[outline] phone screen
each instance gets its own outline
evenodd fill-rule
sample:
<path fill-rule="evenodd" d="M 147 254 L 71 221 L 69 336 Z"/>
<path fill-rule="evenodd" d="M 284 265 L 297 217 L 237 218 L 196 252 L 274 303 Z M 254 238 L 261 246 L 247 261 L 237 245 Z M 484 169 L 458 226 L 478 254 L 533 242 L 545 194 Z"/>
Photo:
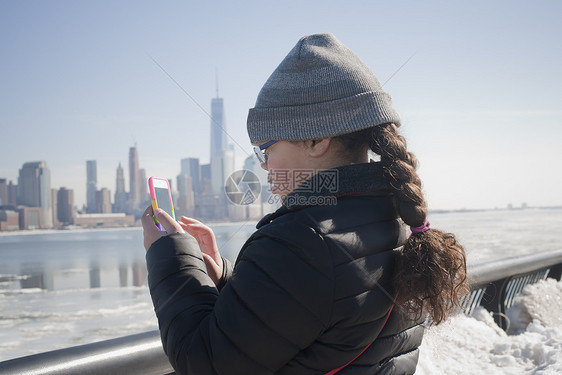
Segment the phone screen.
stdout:
<path fill-rule="evenodd" d="M 156 187 L 154 187 L 155 195 L 157 203 L 157 206 L 162 209 L 167 213 L 173 218 L 174 216 L 172 212 L 172 209 L 169 196 L 168 189 L 164 188 Z"/>

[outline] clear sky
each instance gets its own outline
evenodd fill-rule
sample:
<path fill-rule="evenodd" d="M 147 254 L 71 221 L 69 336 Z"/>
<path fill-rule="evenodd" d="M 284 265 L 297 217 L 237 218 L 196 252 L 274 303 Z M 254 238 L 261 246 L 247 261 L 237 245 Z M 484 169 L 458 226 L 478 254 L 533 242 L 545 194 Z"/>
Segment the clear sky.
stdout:
<path fill-rule="evenodd" d="M 420 162 L 420 172 L 430 208 L 439 209 L 504 207 L 508 204 L 562 205 L 562 172 L 558 164 L 562 157 L 562 1 L 333 1 L 329 0 L 285 1 L 256 0 L 242 1 L 45 1 L 4 1 L 0 1 L 0 176 L 17 182 L 18 170 L 28 161 L 46 160 L 51 171 L 53 188 L 74 188 L 76 204 L 85 202 L 86 160 L 97 160 L 99 186 L 115 191 L 115 170 L 121 161 L 128 181 L 128 148 L 137 143 L 141 167 L 151 174 L 173 179 L 180 172 L 180 158 L 199 157 L 202 163 L 209 162 L 210 120 L 198 104 L 210 112 L 210 99 L 216 95 L 215 75 L 218 70 L 220 96 L 224 98 L 227 130 L 235 147 L 238 168 L 251 151 L 245 128 L 246 117 L 263 83 L 301 36 L 329 30 L 369 65 L 381 82 L 385 82 L 412 56 L 411 60 L 384 85 L 402 118 L 402 131 Z M 195 99 L 195 103 L 155 64 L 153 58 Z"/>

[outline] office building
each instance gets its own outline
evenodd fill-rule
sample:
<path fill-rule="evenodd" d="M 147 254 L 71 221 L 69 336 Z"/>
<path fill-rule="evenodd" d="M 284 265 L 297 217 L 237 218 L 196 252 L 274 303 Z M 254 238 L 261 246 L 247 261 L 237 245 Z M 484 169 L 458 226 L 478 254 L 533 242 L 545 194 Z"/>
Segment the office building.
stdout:
<path fill-rule="evenodd" d="M 130 147 L 129 154 L 129 202 L 128 206 L 129 210 L 136 211 L 139 209 L 141 201 L 140 176 L 139 162 L 137 150 L 135 145 L 135 147 Z"/>
<path fill-rule="evenodd" d="M 225 183 L 227 178 L 230 174 L 234 172 L 234 152 L 233 148 L 229 148 L 220 152 L 218 152 L 212 157 L 211 162 L 211 173 L 212 193 L 219 195 L 222 202 L 225 202 Z"/>
<path fill-rule="evenodd" d="M 77 214 L 74 220 L 74 224 L 78 226 L 89 228 L 114 227 L 122 227 L 131 226 L 135 224 L 135 217 L 132 215 L 128 215 L 124 213 L 98 213 L 94 214 Z"/>
<path fill-rule="evenodd" d="M 3 206 L 8 205 L 8 189 L 7 180 L 5 179 L 0 179 L 0 206 Z"/>
<path fill-rule="evenodd" d="M 19 213 L 14 210 L 0 209 L 0 231 L 7 231 L 18 230 L 20 229 L 19 222 Z"/>
<path fill-rule="evenodd" d="M 150 204 L 150 198 L 148 190 L 148 180 L 146 175 L 146 171 L 144 168 L 139 170 L 139 182 L 140 180 L 139 187 L 140 200 L 139 203 L 141 208 L 146 208 L 147 205 Z"/>
<path fill-rule="evenodd" d="M 217 97 L 211 99 L 211 149 L 210 147 L 211 154 L 211 158 L 215 153 L 224 151 L 227 147 L 226 132 L 226 127 L 224 116 L 224 106 L 223 99 L 218 97 L 218 91 L 217 93 Z"/>
<path fill-rule="evenodd" d="M 126 212 L 128 198 L 128 194 L 125 190 L 125 184 L 124 171 L 120 162 L 116 171 L 116 188 L 114 198 L 113 213 L 121 213 Z"/>
<path fill-rule="evenodd" d="M 111 197 L 111 193 L 109 189 L 105 188 L 101 188 L 103 189 L 96 191 L 96 203 L 97 201 L 96 213 L 100 213 L 107 214 L 112 213 Z"/>
<path fill-rule="evenodd" d="M 86 212 L 91 213 L 95 213 L 97 205 L 96 201 L 97 181 L 97 165 L 95 159 L 86 161 L 87 176 L 86 199 Z"/>
<path fill-rule="evenodd" d="M 177 195 L 174 199 L 174 206 L 176 213 L 178 217 L 182 215 L 187 216 L 194 216 L 194 210 L 195 206 L 194 199 L 194 195 L 191 177 L 186 175 L 181 174 L 177 176 Z"/>
<path fill-rule="evenodd" d="M 51 186 L 50 172 L 45 161 L 31 162 L 25 163 L 19 171 L 17 204 L 27 207 L 36 207 L 40 208 L 41 215 L 39 222 L 31 225 L 37 224 L 41 228 L 52 228 L 53 224 L 52 215 L 51 192 Z"/>
<path fill-rule="evenodd" d="M 9 185 L 6 179 L 0 179 L 0 231 L 19 230 L 19 214 L 16 210 L 16 205 L 15 184 L 14 186 L 10 180 Z"/>
<path fill-rule="evenodd" d="M 15 185 L 10 181 L 7 188 L 8 194 L 8 198 L 7 205 L 15 207 L 17 204 L 17 185 Z"/>
<path fill-rule="evenodd" d="M 250 171 L 256 175 L 261 185 L 261 191 L 256 201 L 247 208 L 247 219 L 254 218 L 259 218 L 270 212 L 274 212 L 280 205 L 273 195 L 272 195 L 270 186 L 267 180 L 267 171 L 264 170 L 257 159 L 254 155 L 250 155 L 245 160 L 243 169 Z"/>
<path fill-rule="evenodd" d="M 74 204 L 74 191 L 71 189 L 66 189 L 65 187 L 61 187 L 57 192 L 57 217 L 59 222 L 63 224 L 73 224 L 75 215 Z"/>
<path fill-rule="evenodd" d="M 224 111 L 224 104 L 223 99 L 219 97 L 217 88 L 217 97 L 211 100 L 211 149 L 210 156 L 212 193 L 219 195 L 219 200 L 222 204 L 226 202 L 224 188 L 226 179 L 234 170 L 234 148 L 227 145 L 227 135 Z"/>
<path fill-rule="evenodd" d="M 19 228 L 22 230 L 29 230 L 36 229 L 51 228 L 53 225 L 47 226 L 43 223 L 45 216 L 41 208 L 42 207 L 33 207 L 19 206 L 16 210 L 19 215 Z M 50 216 L 48 220 L 51 220 Z"/>
<path fill-rule="evenodd" d="M 51 204 L 52 208 L 51 213 L 53 227 L 57 228 L 58 226 L 59 228 L 58 213 L 57 211 L 58 207 L 58 197 L 57 190 L 55 189 L 51 189 Z"/>
<path fill-rule="evenodd" d="M 201 192 L 210 192 L 211 190 L 211 168 L 210 164 L 203 164 L 200 169 L 201 173 L 201 177 L 200 184 Z"/>
<path fill-rule="evenodd" d="M 199 158 L 185 158 L 181 160 L 181 168 L 180 173 L 181 175 L 190 177 L 192 182 L 192 189 L 194 194 L 201 192 L 200 176 L 201 174 L 200 169 Z"/>

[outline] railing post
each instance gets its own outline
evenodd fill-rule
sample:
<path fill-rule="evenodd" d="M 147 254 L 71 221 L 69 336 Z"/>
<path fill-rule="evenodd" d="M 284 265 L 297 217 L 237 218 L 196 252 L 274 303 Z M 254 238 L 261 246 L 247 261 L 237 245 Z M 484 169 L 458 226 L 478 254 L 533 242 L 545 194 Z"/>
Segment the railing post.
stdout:
<path fill-rule="evenodd" d="M 556 265 L 551 267 L 548 276 L 549 278 L 553 278 L 559 281 L 561 280 L 562 270 L 562 263 Z"/>
<path fill-rule="evenodd" d="M 511 277 L 507 277 L 493 282 L 488 285 L 480 304 L 484 308 L 493 313 L 494 320 L 498 326 L 504 330 L 507 329 L 508 324 L 505 313 L 505 307 L 506 287 Z"/>

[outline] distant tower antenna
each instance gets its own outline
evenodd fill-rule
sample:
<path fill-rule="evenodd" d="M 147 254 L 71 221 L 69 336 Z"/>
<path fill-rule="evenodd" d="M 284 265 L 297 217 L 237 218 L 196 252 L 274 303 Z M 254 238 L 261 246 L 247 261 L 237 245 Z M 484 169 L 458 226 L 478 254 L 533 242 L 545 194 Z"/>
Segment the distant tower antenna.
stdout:
<path fill-rule="evenodd" d="M 216 97 L 219 98 L 219 90 L 218 73 L 218 68 L 216 68 Z"/>

